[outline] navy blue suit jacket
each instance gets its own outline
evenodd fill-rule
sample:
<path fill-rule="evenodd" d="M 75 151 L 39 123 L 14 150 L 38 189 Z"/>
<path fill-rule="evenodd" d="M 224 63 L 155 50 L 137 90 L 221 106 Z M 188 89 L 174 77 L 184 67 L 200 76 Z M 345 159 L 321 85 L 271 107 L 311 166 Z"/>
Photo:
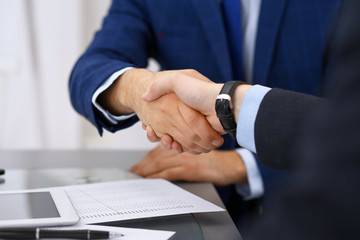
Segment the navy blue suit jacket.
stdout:
<path fill-rule="evenodd" d="M 228 46 L 223 23 L 219 0 L 114 0 L 108 15 L 105 19 L 101 30 L 97 32 L 91 44 L 75 65 L 70 80 L 70 91 L 71 101 L 75 109 L 93 123 L 101 135 L 103 127 L 112 132 L 131 126 L 137 121 L 136 117 L 120 123 L 116 126 L 108 125 L 100 113 L 95 110 L 92 104 L 91 99 L 95 91 L 112 73 L 129 66 L 140 68 L 146 68 L 149 57 L 155 58 L 160 64 L 163 70 L 186 69 L 195 69 L 213 81 L 222 83 L 233 79 Z M 312 94 L 320 94 L 323 84 L 321 80 L 326 69 L 326 64 L 323 60 L 327 36 L 333 20 L 337 13 L 340 0 L 263 0 L 260 15 L 255 52 L 252 83 L 281 88 Z M 227 137 L 223 148 L 230 149 L 234 148 L 236 143 Z M 262 168 L 263 177 L 271 179 L 275 172 Z M 273 182 L 265 180 L 265 184 Z"/>

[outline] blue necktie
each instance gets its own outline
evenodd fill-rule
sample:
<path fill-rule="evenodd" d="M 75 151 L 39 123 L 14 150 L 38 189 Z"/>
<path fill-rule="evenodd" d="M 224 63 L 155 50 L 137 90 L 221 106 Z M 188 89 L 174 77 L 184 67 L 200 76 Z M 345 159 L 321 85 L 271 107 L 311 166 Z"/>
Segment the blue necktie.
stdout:
<path fill-rule="evenodd" d="M 243 56 L 242 47 L 243 43 L 242 28 L 241 9 L 240 0 L 222 0 L 221 5 L 223 13 L 223 17 L 228 40 L 229 50 L 230 55 L 231 59 L 233 74 L 233 80 L 240 80 L 245 81 L 244 76 L 244 71 Z"/>

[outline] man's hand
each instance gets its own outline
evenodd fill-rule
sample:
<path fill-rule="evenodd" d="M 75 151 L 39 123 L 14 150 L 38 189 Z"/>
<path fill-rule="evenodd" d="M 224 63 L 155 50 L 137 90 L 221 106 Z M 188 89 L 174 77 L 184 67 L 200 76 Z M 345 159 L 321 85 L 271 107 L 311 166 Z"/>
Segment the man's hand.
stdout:
<path fill-rule="evenodd" d="M 197 78 L 191 76 L 187 76 L 181 79 L 179 78 L 159 79 L 153 83 L 146 93 L 144 94 L 143 99 L 150 102 L 161 98 L 169 94 L 175 93 L 184 103 L 206 116 L 209 122 L 214 129 L 221 133 L 225 133 L 221 125 L 219 120 L 216 115 L 215 108 L 215 104 L 216 98 L 222 88 L 223 84 L 217 84 L 207 79 L 207 81 L 203 79 Z"/>
<path fill-rule="evenodd" d="M 186 81 L 190 78 L 202 79 L 198 81 L 210 81 L 205 77 L 196 71 L 190 70 L 166 71 L 156 73 L 143 69 L 132 69 L 123 74 L 119 79 L 112 84 L 112 86 L 99 96 L 99 101 L 102 106 L 114 114 L 119 115 L 135 112 L 141 121 L 147 126 L 151 126 L 156 136 L 161 137 L 165 135 L 173 137 L 181 145 L 183 150 L 194 154 L 205 153 L 222 145 L 223 140 L 218 132 L 213 129 L 205 117 L 197 111 L 184 104 L 175 94 L 170 94 L 151 102 L 142 101 L 142 96 L 150 87 L 154 83 L 158 81 L 168 81 L 172 79 L 177 79 L 180 81 Z"/>
<path fill-rule="evenodd" d="M 148 91 L 144 94 L 143 99 L 150 102 L 174 93 L 187 105 L 203 114 L 214 129 L 221 133 L 225 133 L 217 116 L 216 117 L 215 106 L 216 98 L 224 84 L 219 84 L 209 81 L 204 81 L 203 79 L 190 77 L 186 77 L 185 79 L 173 78 L 165 80 L 164 79 L 160 79 L 152 84 Z M 184 148 L 180 142 L 172 135 L 165 135 L 162 137 L 156 134 L 151 125 L 145 127 L 149 141 L 153 142 L 161 140 L 161 148 L 168 150 L 173 149 L 178 152 L 186 151 L 192 153 L 185 148 Z M 242 102 L 247 92 L 251 87 L 251 85 L 246 84 L 242 84 L 237 87 L 232 98 L 232 101 L 234 108 L 233 112 L 235 117 L 236 123 L 239 114 Z"/>
<path fill-rule="evenodd" d="M 150 178 L 163 178 L 172 181 L 176 181 L 180 180 L 184 181 L 207 182 L 211 182 L 217 185 L 221 186 L 233 183 L 246 183 L 247 179 L 246 168 L 240 156 L 234 151 L 212 151 L 206 154 L 194 155 L 186 153 L 177 154 L 171 151 L 164 151 L 159 147 L 157 147 L 151 151 L 137 164 L 130 169 L 130 171 L 143 177 Z"/>

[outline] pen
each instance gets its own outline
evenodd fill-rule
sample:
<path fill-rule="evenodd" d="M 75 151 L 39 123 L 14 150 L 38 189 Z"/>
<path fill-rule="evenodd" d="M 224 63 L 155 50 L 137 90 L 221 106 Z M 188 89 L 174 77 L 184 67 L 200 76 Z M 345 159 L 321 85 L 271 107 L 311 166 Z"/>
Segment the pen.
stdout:
<path fill-rule="evenodd" d="M 1 229 L 0 227 L 0 239 L 31 239 L 52 238 L 75 239 L 111 239 L 118 238 L 124 236 L 123 234 L 119 233 L 114 233 L 106 231 L 90 230 L 51 230 L 36 228 L 15 228 Z"/>
<path fill-rule="evenodd" d="M 5 170 L 4 169 L 0 169 L 0 175 L 4 175 L 5 174 Z M 0 184 L 4 183 L 5 181 L 5 179 L 1 178 L 0 179 Z"/>

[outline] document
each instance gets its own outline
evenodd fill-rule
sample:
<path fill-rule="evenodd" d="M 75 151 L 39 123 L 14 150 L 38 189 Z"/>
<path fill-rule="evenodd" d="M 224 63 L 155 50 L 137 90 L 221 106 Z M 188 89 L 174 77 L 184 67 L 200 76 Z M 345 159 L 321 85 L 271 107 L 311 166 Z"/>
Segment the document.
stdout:
<path fill-rule="evenodd" d="M 124 235 L 118 238 L 110 238 L 113 240 L 119 239 L 120 240 L 167 240 L 171 238 L 175 233 L 176 232 L 166 231 L 153 230 L 139 229 L 128 228 L 118 227 L 114 227 L 94 225 L 83 225 L 79 224 L 74 226 L 68 227 L 48 228 L 48 229 L 71 230 L 75 229 L 78 230 L 92 230 L 107 231 L 113 233 L 117 233 L 122 234 Z"/>
<path fill-rule="evenodd" d="M 223 209 L 199 197 L 198 197 L 167 181 L 162 179 L 137 179 L 135 180 L 129 180 L 113 182 L 100 183 L 62 187 L 66 192 L 81 220 L 81 223 L 86 224 L 125 220 L 173 215 L 204 212 L 212 212 L 225 211 Z"/>

